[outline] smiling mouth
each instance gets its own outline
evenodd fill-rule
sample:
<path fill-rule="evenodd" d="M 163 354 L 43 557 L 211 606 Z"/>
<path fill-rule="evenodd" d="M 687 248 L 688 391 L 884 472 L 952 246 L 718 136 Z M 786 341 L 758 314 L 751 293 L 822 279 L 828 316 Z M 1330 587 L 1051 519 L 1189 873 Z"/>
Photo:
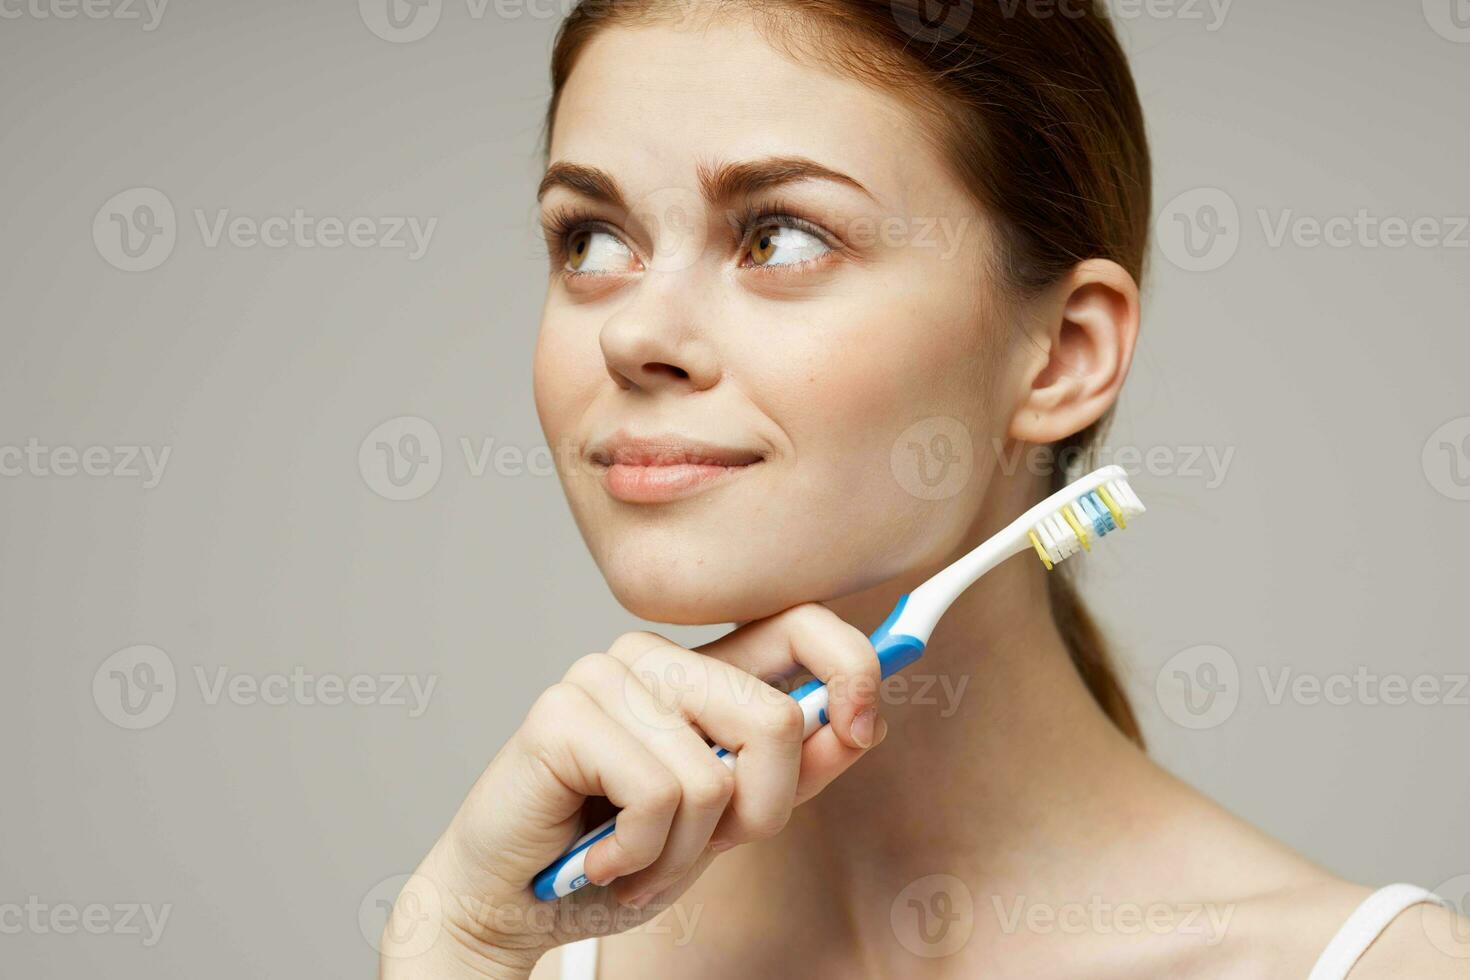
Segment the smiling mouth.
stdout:
<path fill-rule="evenodd" d="M 711 488 L 761 463 L 765 457 L 755 451 L 716 446 L 670 437 L 638 439 L 620 436 L 595 448 L 589 455 L 591 462 L 600 470 L 604 487 L 615 499 L 630 503 L 661 503 L 689 497 Z"/>

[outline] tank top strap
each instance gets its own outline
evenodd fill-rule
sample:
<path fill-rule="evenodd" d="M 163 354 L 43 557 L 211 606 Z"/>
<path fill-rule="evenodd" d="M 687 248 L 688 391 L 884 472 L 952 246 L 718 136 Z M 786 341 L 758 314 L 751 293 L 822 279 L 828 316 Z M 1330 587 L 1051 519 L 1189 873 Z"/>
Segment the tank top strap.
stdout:
<path fill-rule="evenodd" d="M 598 937 L 590 937 L 563 946 L 561 950 L 561 980 L 597 980 Z"/>
<path fill-rule="evenodd" d="M 1307 980 L 1344 980 L 1369 946 L 1401 912 L 1416 904 L 1430 902 L 1445 905 L 1447 901 L 1427 890 L 1411 884 L 1398 883 L 1382 887 L 1364 899 L 1343 924 L 1325 948 Z"/>

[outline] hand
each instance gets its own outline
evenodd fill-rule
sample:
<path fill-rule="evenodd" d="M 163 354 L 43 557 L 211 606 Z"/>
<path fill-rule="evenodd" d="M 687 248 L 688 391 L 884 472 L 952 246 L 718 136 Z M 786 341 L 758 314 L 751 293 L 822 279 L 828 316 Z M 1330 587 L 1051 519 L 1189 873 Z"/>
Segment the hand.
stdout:
<path fill-rule="evenodd" d="M 587 936 L 622 931 L 644 922 L 689 887 L 722 849 L 773 836 L 786 825 L 793 807 L 816 795 L 884 737 L 887 725 L 877 716 L 879 664 L 867 637 L 820 604 L 805 604 L 741 627 L 713 642 L 690 651 L 652 632 L 625 633 L 605 652 L 585 656 L 537 699 L 521 726 L 494 757 L 401 896 L 398 905 L 432 910 L 433 944 L 396 941 L 391 921 L 383 943 L 383 977 L 437 976 L 524 977 L 546 949 Z M 576 837 L 608 815 L 596 808 L 620 807 L 615 831 L 589 849 L 584 869 L 592 884 L 557 902 L 539 903 L 529 887 L 533 876 L 561 855 Z M 802 742 L 803 717 L 795 701 L 767 681 L 786 681 L 807 671 L 830 686 L 829 724 Z M 733 772 L 716 757 L 705 736 L 739 755 Z"/>

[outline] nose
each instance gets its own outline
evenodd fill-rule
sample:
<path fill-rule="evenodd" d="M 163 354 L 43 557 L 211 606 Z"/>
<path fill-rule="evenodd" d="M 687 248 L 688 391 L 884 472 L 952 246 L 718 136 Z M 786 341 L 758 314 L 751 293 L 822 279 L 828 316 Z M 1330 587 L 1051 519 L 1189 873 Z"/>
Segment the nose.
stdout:
<path fill-rule="evenodd" d="M 670 272 L 652 272 L 638 288 L 645 293 L 619 310 L 607 320 L 600 334 L 600 343 L 609 375 L 623 390 L 705 390 L 718 382 L 721 372 L 717 356 L 674 291 L 679 288 L 670 282 L 654 283 L 648 279 L 676 276 Z"/>

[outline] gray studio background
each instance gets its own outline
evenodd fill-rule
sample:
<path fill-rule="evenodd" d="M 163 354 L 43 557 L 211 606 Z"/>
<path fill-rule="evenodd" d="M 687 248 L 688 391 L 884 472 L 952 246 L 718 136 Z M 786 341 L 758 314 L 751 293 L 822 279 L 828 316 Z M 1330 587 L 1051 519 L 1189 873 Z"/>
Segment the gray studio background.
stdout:
<path fill-rule="evenodd" d="M 0 909 L 0 974 L 9 977 L 367 976 L 381 909 L 537 693 L 580 656 L 637 624 L 607 594 L 541 457 L 528 378 L 545 276 L 533 205 L 548 48 L 563 6 L 432 0 L 413 21 L 389 21 L 382 0 L 319 2 L 140 1 L 5 0 L 0 5 L 0 464 L 0 745 Z M 1469 888 L 1465 597 L 1470 585 L 1470 247 L 1465 94 L 1470 85 L 1470 9 L 1454 0 L 1119 2 L 1156 149 L 1158 228 L 1142 345 L 1113 441 L 1146 454 L 1131 466 L 1154 513 L 1128 544 L 1089 561 L 1095 607 L 1106 611 L 1159 759 L 1243 815 L 1342 874 L 1369 884 L 1408 879 L 1462 897 Z M 249 228 L 298 210 L 314 220 L 370 218 L 342 248 L 287 230 L 282 248 L 250 243 Z M 410 437 L 431 462 L 401 488 L 373 469 L 374 445 Z M 299 692 L 295 674 L 343 684 L 338 705 Z M 249 220 L 210 244 L 223 211 Z M 435 221 L 421 256 L 408 229 Z M 716 629 L 672 631 L 691 643 Z"/>

